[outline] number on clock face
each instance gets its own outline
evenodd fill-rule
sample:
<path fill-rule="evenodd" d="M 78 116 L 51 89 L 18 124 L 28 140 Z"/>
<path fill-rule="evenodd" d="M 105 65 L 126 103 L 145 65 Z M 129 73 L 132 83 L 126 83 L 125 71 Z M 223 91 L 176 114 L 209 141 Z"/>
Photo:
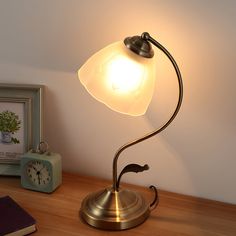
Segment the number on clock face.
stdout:
<path fill-rule="evenodd" d="M 43 164 L 44 163 L 38 160 L 36 160 L 28 163 L 26 170 L 27 171 L 27 175 L 32 183 L 37 186 L 43 186 L 47 185 L 50 181 L 51 180 L 51 176 L 49 170 L 47 166 Z"/>

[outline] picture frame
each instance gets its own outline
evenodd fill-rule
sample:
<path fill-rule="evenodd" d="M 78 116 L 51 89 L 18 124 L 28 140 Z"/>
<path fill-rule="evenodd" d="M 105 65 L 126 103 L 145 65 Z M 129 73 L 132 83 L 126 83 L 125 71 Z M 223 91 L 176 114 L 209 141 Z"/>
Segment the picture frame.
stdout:
<path fill-rule="evenodd" d="M 0 84 L 0 175 L 5 175 L 20 176 L 20 159 L 22 154 L 32 149 L 36 149 L 38 145 L 43 139 L 43 95 L 44 85 L 6 84 Z"/>

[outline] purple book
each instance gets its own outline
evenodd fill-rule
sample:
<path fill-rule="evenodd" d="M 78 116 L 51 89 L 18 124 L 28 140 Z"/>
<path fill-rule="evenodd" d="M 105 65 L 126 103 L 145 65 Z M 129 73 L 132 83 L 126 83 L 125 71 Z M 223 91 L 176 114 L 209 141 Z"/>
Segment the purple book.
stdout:
<path fill-rule="evenodd" d="M 6 235 L 10 236 L 19 235 L 26 235 L 36 231 L 36 228 L 35 223 L 36 223 L 35 219 L 31 216 L 22 208 L 11 198 L 9 196 L 5 196 L 0 198 L 0 236 Z"/>

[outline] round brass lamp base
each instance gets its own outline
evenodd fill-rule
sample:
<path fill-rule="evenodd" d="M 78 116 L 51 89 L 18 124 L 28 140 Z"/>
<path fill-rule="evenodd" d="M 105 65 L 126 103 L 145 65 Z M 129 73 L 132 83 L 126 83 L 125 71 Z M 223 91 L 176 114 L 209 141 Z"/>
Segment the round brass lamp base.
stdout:
<path fill-rule="evenodd" d="M 122 230 L 134 227 L 142 223 L 146 220 L 150 213 L 150 208 L 143 197 L 139 194 L 135 192 L 125 189 L 121 189 L 118 191 L 114 191 L 113 188 L 108 188 L 98 192 L 90 194 L 83 200 L 82 205 L 80 211 L 81 216 L 88 224 L 97 228 L 109 230 Z"/>

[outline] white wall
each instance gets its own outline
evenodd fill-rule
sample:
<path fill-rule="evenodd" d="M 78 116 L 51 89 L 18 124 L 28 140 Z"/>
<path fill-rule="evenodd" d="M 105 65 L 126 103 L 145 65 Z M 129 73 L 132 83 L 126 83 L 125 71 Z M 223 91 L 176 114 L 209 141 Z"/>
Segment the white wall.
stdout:
<path fill-rule="evenodd" d="M 151 168 L 148 172 L 140 174 L 127 174 L 123 181 L 145 185 L 154 184 L 163 189 L 176 192 L 228 202 L 236 203 L 236 190 L 235 186 L 236 172 L 236 108 L 235 104 L 236 94 L 235 66 L 236 56 L 236 1 L 224 0 L 193 1 L 183 0 L 176 1 L 132 0 L 121 1 L 109 0 L 20 0 L 0 0 L 0 82 L 15 83 L 42 84 L 46 85 L 45 100 L 45 138 L 53 150 L 62 153 L 64 170 L 107 178 L 111 178 L 112 157 L 117 148 L 124 143 L 152 130 L 161 124 L 171 111 L 175 104 L 177 90 L 175 74 L 169 62 L 161 52 L 156 51 L 158 62 L 157 88 L 154 98 L 146 115 L 138 118 L 130 117 L 113 112 L 92 98 L 83 88 L 77 78 L 76 71 L 88 57 L 101 48 L 112 42 L 147 31 L 167 48 L 172 53 L 179 65 L 183 75 L 185 92 L 184 101 L 181 111 L 176 119 L 168 129 L 156 137 L 142 143 L 122 154 L 119 164 L 120 168 L 129 162 L 148 163 Z"/>

